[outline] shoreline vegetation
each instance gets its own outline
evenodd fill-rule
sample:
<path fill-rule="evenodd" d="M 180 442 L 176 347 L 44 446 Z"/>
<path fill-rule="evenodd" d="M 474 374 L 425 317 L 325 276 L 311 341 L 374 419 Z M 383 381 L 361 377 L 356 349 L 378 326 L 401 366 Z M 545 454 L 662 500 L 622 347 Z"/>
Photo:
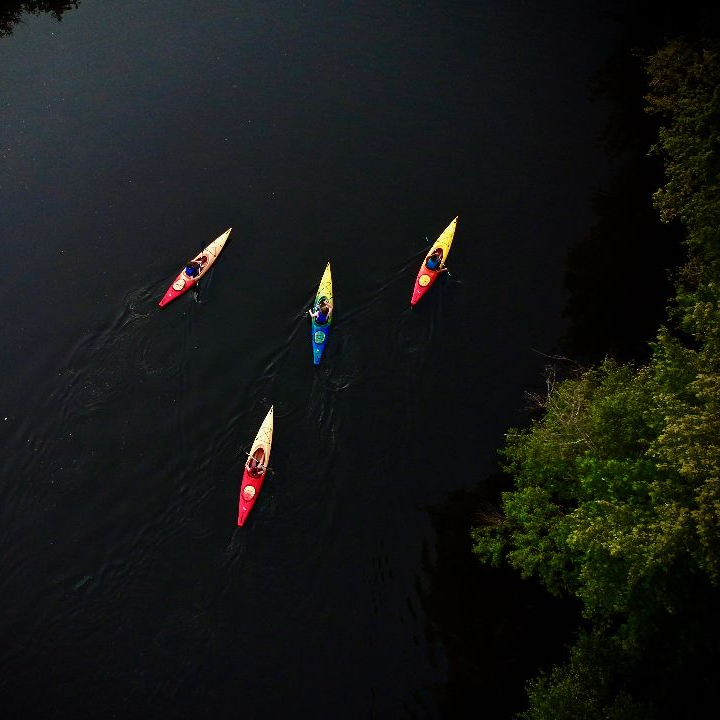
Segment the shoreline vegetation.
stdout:
<path fill-rule="evenodd" d="M 36 15 L 40 15 L 46 13 L 50 14 L 58 21 L 62 21 L 62 15 L 68 10 L 79 7 L 81 0 L 29 0 L 25 2 L 5 2 L 0 10 L 0 37 L 12 35 L 14 27 L 22 21 L 22 15 L 26 13 Z"/>
<path fill-rule="evenodd" d="M 703 39 L 684 37 L 667 40 L 637 59 L 646 76 L 645 113 L 659 122 L 655 140 L 644 150 L 661 164 L 664 180 L 651 196 L 659 221 L 682 232 L 682 263 L 674 271 L 674 291 L 654 339 L 647 344 L 646 358 L 634 349 L 618 359 L 610 354 L 594 364 L 567 363 L 549 368 L 544 390 L 533 394 L 534 408 L 527 427 L 511 429 L 500 453 L 501 467 L 510 482 L 494 512 L 477 513 L 471 535 L 474 553 L 484 564 L 511 568 L 523 578 L 535 578 L 554 596 L 576 599 L 580 604 L 575 640 L 565 661 L 535 675 L 526 685 L 529 707 L 517 717 L 527 720 L 695 718 L 714 705 L 720 661 L 720 394 L 720 43 L 716 36 Z M 641 275 L 634 292 L 643 294 Z"/>

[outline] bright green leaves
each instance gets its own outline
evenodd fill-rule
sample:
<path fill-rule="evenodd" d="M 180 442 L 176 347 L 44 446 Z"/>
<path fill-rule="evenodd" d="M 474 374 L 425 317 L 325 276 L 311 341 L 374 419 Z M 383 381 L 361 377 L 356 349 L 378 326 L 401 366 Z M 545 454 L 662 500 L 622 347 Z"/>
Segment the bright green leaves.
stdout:
<path fill-rule="evenodd" d="M 560 384 L 548 399 L 544 417 L 526 431 L 512 431 L 502 452 L 506 470 L 515 475 L 516 491 L 503 494 L 504 525 L 480 529 L 473 535 L 477 554 L 498 561 L 499 550 L 507 544 L 506 560 L 524 576 L 537 575 L 552 592 L 571 591 L 583 600 L 587 616 L 605 618 L 626 611 L 633 585 L 641 579 L 643 571 L 652 565 L 649 560 L 664 543 L 649 541 L 659 524 L 652 491 L 656 482 L 665 482 L 673 472 L 660 469 L 649 453 L 663 428 L 662 416 L 654 410 L 653 374 L 606 362 L 599 368 Z M 652 544 L 653 551 L 644 552 Z"/>
<path fill-rule="evenodd" d="M 638 371 L 611 362 L 558 385 L 547 401 L 544 416 L 525 431 L 511 430 L 502 453 L 505 469 L 514 476 L 516 489 L 502 495 L 504 522 L 474 531 L 475 552 L 497 564 L 502 556 L 524 576 L 537 575 L 553 593 L 571 591 L 583 600 L 587 617 L 605 620 L 632 607 L 634 589 L 681 561 L 716 582 L 720 572 L 720 542 L 717 523 L 720 516 L 720 374 L 720 360 L 715 349 L 690 350 L 661 333 L 652 363 Z M 658 597 L 666 607 L 672 601 Z"/>
<path fill-rule="evenodd" d="M 701 628 L 687 626 L 697 604 L 707 607 L 720 579 L 720 348 L 709 328 L 703 345 L 687 347 L 664 330 L 659 333 L 650 364 L 638 370 L 610 362 L 557 385 L 544 402 L 544 414 L 527 429 L 509 431 L 502 455 L 505 470 L 514 477 L 515 489 L 502 495 L 502 517 L 473 530 L 474 552 L 498 565 L 503 559 L 524 577 L 535 576 L 554 594 L 570 593 L 581 600 L 583 616 L 591 631 L 581 648 L 574 650 L 570 662 L 533 682 L 528 689 L 532 706 L 525 718 L 642 717 L 651 710 L 624 689 L 623 663 L 631 674 L 644 675 L 646 664 L 655 660 L 647 654 L 648 643 L 667 654 L 663 662 L 685 668 L 691 661 Z M 613 652 L 600 652 L 603 641 Z"/>
<path fill-rule="evenodd" d="M 663 159 L 667 182 L 653 197 L 663 220 L 681 219 L 687 229 L 688 262 L 679 272 L 676 300 L 669 318 L 678 330 L 660 328 L 649 364 L 638 369 L 608 361 L 560 384 L 548 382 L 548 397 L 536 398 L 543 414 L 526 429 L 510 431 L 501 454 L 504 470 L 513 478 L 515 489 L 502 495 L 502 517 L 473 530 L 475 553 L 497 564 L 504 559 L 525 577 L 535 575 L 554 593 L 570 592 L 581 600 L 589 632 L 582 632 L 567 664 L 532 682 L 528 688 L 531 704 L 525 719 L 638 718 L 650 713 L 651 705 L 637 702 L 626 685 L 631 676 L 643 693 L 667 699 L 696 684 L 720 658 L 717 613 L 720 579 L 720 58 L 717 44 L 694 47 L 674 41 L 646 61 L 649 79 L 648 110 L 668 120 L 653 150 Z"/>
<path fill-rule="evenodd" d="M 648 504 L 649 496 L 649 484 L 655 476 L 656 470 L 652 462 L 643 456 L 632 458 L 599 458 L 589 454 L 577 459 L 578 471 L 580 479 L 579 499 L 590 502 L 597 500 L 614 503 L 625 503 L 634 507 L 642 507 Z"/>

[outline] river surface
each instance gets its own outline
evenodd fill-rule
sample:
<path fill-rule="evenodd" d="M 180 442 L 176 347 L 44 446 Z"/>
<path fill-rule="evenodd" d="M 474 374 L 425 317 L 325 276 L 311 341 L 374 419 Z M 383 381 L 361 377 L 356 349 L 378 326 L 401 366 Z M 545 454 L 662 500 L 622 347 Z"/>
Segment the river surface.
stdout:
<path fill-rule="evenodd" d="M 437 529 L 431 510 L 491 475 L 506 428 L 524 422 L 525 389 L 535 383 L 562 330 L 564 254 L 594 222 L 589 198 L 608 174 L 595 140 L 605 118 L 603 108 L 588 101 L 587 80 L 609 53 L 615 28 L 603 2 L 172 2 L 84 0 L 61 18 L 27 16 L 0 45 L 0 238 L 3 254 L 0 426 L 0 704 L 15 717 L 238 717 L 388 718 L 443 717 L 439 696 L 452 680 L 453 659 L 424 600 L 436 579 Z M 236 526 L 240 474 L 246 451 L 271 404 L 275 410 L 272 468 L 245 527 Z M 517 624 L 503 612 L 508 576 L 488 573 L 474 623 L 497 667 L 515 667 L 498 628 Z M 183 264 L 229 226 L 233 233 L 197 297 L 190 292 L 161 309 L 157 303 Z M 307 310 L 328 260 L 333 270 L 336 315 L 322 363 L 313 366 Z M 446 274 L 411 310 L 412 284 L 427 247 L 456 215 L 459 219 Z M 506 717 L 523 705 L 522 696 L 491 709 L 495 675 L 481 672 L 470 680 L 477 692 L 476 717 Z M 524 618 L 528 636 L 547 620 L 539 613 Z M 456 575 L 445 592 L 463 594 L 463 580 Z"/>

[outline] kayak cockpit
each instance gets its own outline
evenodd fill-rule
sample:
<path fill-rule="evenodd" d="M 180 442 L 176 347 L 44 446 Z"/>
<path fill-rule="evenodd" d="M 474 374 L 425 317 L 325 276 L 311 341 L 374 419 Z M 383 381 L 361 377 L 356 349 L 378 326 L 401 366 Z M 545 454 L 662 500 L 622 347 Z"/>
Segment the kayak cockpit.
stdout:
<path fill-rule="evenodd" d="M 265 452 L 262 447 L 258 447 L 248 459 L 246 466 L 249 473 L 252 477 L 257 478 L 261 477 L 265 471 Z"/>

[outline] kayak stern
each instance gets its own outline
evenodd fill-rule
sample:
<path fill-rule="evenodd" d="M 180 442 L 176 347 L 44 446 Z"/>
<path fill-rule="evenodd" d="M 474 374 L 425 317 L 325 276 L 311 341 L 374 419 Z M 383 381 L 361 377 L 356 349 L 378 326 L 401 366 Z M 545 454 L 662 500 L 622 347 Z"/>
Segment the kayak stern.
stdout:
<path fill-rule="evenodd" d="M 413 293 L 411 298 L 410 305 L 414 307 L 432 285 L 438 277 L 439 273 L 428 269 L 423 266 L 417 277 Z"/>
<path fill-rule="evenodd" d="M 165 294 L 158 303 L 159 307 L 163 307 L 192 288 L 197 283 L 197 279 L 193 278 L 187 278 L 183 271 L 176 279 L 167 290 Z"/>

